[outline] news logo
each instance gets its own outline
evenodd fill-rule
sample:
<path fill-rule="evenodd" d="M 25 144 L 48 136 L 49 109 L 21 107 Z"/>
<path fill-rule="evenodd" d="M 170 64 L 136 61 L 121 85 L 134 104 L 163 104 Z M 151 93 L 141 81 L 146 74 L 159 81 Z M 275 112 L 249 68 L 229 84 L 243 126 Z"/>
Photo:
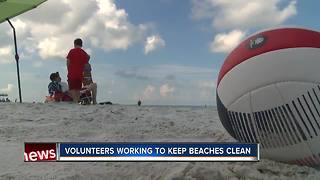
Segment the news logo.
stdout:
<path fill-rule="evenodd" d="M 56 161 L 57 159 L 57 144 L 55 143 L 25 143 L 24 156 L 24 161 L 27 162 L 32 162 L 51 161 Z"/>

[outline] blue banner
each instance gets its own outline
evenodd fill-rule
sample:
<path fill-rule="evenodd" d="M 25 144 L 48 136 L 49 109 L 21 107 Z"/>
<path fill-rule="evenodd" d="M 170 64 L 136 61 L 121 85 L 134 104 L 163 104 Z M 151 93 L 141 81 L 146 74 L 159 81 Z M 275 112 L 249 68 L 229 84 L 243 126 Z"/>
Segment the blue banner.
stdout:
<path fill-rule="evenodd" d="M 70 160 L 74 161 L 79 160 L 88 160 L 92 161 L 97 160 L 116 160 L 131 161 L 155 160 L 153 161 L 170 160 L 174 161 L 181 160 L 195 160 L 199 161 L 220 160 L 226 161 L 231 160 L 255 161 L 259 160 L 259 144 L 222 143 L 59 143 L 58 146 L 58 160 Z"/>

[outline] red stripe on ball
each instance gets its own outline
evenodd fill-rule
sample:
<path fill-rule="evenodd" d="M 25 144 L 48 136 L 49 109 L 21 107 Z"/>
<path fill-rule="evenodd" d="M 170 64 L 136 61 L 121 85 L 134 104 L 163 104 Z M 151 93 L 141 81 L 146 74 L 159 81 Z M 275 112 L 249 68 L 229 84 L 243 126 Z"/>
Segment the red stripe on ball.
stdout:
<path fill-rule="evenodd" d="M 218 85 L 223 77 L 233 68 L 239 64 L 253 57 L 264 53 L 281 49 L 293 48 L 302 47 L 309 47 L 320 48 L 320 33 L 315 31 L 303 29 L 295 28 L 284 28 L 280 29 L 271 30 L 267 31 L 256 34 L 243 41 L 240 45 L 233 50 L 226 59 L 220 71 L 218 78 Z M 249 47 L 250 41 L 262 36 L 266 38 L 264 44 L 260 47 L 252 49 Z"/>

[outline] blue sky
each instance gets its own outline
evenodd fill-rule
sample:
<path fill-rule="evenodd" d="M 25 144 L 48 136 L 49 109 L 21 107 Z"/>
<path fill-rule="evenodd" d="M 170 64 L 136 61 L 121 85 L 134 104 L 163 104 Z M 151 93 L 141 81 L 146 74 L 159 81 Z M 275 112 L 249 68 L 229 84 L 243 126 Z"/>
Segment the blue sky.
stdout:
<path fill-rule="evenodd" d="M 94 79 L 98 84 L 98 100 L 126 104 L 134 104 L 138 99 L 142 99 L 145 104 L 200 105 L 215 105 L 215 85 L 219 69 L 228 53 L 242 40 L 254 32 L 275 27 L 292 26 L 304 27 L 316 30 L 320 29 L 319 17 L 320 13 L 317 9 L 320 5 L 319 1 L 272 0 L 268 1 L 254 0 L 183 0 L 133 0 L 90 0 L 86 1 L 68 0 L 50 0 L 39 7 L 12 20 L 17 27 L 19 51 L 21 58 L 21 73 L 23 100 L 27 102 L 37 101 L 42 102 L 47 93 L 48 77 L 51 72 L 59 71 L 66 82 L 66 67 L 64 58 L 72 45 L 73 39 L 79 37 L 83 38 L 85 49 L 90 53 Z M 12 100 L 17 98 L 16 68 L 13 58 L 13 52 L 12 33 L 7 23 L 1 23 L 0 28 L 0 91 L 9 94 Z"/>

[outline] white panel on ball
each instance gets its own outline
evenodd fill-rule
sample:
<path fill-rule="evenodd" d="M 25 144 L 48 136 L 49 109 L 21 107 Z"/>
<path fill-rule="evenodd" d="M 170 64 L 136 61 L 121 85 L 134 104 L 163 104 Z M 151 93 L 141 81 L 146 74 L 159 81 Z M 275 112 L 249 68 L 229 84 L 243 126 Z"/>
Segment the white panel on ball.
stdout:
<path fill-rule="evenodd" d="M 278 91 L 275 86 L 275 84 L 271 84 L 266 86 L 265 86 L 251 91 L 251 99 L 252 111 L 255 112 L 262 111 L 274 108 L 275 107 L 278 105 L 282 105 L 283 103 L 281 96 L 281 95 Z"/>
<path fill-rule="evenodd" d="M 291 49 L 283 49 L 262 54 L 251 58 L 239 64 L 228 72 L 222 79 L 217 89 L 220 99 L 225 102 L 225 106 L 228 106 L 243 95 L 251 91 L 270 84 L 281 82 L 293 81 L 310 82 L 315 83 L 320 81 L 320 60 L 315 58 L 320 56 L 320 48 L 293 48 Z"/>
<path fill-rule="evenodd" d="M 228 108 L 230 111 L 239 112 L 248 113 L 252 113 L 252 110 L 250 104 L 250 93 L 248 93 L 239 98 L 234 102 L 231 104 L 230 105 Z"/>

